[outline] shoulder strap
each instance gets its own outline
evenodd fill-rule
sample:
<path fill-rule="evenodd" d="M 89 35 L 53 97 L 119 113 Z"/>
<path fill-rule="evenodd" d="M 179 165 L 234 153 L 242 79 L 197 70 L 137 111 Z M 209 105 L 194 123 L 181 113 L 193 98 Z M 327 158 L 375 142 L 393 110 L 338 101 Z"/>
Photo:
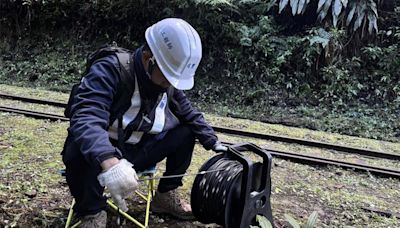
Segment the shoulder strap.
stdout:
<path fill-rule="evenodd" d="M 169 104 L 172 99 L 175 91 L 175 88 L 172 86 L 170 86 L 167 90 L 168 102 Z"/>
<path fill-rule="evenodd" d="M 122 107 L 124 103 L 134 91 L 135 87 L 134 79 L 135 77 L 135 73 L 133 69 L 133 61 L 131 61 L 131 52 L 115 52 L 118 59 L 120 67 L 120 80 L 119 84 L 117 88 L 117 92 L 115 96 L 114 103 L 111 109 L 111 113 L 117 115 L 109 119 L 116 119 L 117 119 L 118 125 L 118 146 L 120 150 L 124 151 L 124 141 L 125 135 L 122 124 L 123 112 L 118 112 Z M 111 124 L 114 121 L 112 120 Z"/>
<path fill-rule="evenodd" d="M 136 78 L 135 72 L 133 68 L 133 61 L 131 61 L 131 54 L 125 52 L 121 53 L 117 52 L 116 55 L 118 59 L 119 63 L 120 77 L 120 81 L 117 87 L 117 92 L 115 96 L 117 99 L 114 99 L 112 110 L 112 111 L 116 111 L 121 107 L 124 102 L 124 99 L 118 99 L 123 97 L 129 96 L 134 92 L 135 86 L 135 76 Z"/>
<path fill-rule="evenodd" d="M 129 52 L 117 52 L 116 55 L 118 59 L 120 65 L 121 81 L 122 82 L 126 84 L 128 86 L 134 86 L 134 83 L 131 82 L 133 82 L 131 72 L 133 72 L 131 69 L 131 53 Z"/>

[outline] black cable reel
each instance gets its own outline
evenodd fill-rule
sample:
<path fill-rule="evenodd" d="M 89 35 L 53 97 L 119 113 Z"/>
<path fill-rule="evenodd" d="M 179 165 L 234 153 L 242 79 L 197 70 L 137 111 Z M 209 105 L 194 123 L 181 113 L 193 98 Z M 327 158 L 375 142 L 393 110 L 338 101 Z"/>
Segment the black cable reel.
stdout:
<path fill-rule="evenodd" d="M 247 143 L 229 146 L 226 153 L 219 154 L 213 157 L 203 164 L 199 171 L 220 170 L 200 175 L 197 175 L 193 183 L 191 195 L 191 203 L 193 214 L 197 220 L 205 224 L 214 223 L 221 225 L 227 228 L 236 228 L 234 227 L 246 228 L 252 225 L 257 225 L 256 216 L 259 215 L 266 217 L 272 224 L 272 213 L 270 201 L 271 185 L 270 171 L 271 171 L 272 156 L 266 151 L 253 144 Z M 244 155 L 245 152 L 253 153 L 262 158 L 262 162 L 254 162 Z"/>

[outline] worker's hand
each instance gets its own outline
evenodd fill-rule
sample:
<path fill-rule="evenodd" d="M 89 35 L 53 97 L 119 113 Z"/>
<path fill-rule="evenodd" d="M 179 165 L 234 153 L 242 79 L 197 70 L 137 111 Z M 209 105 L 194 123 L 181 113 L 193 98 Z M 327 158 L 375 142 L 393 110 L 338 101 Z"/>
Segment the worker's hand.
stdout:
<path fill-rule="evenodd" d="M 125 200 L 126 197 L 137 189 L 138 185 L 138 178 L 132 164 L 125 159 L 121 159 L 118 163 L 112 166 L 108 169 L 103 171 L 102 173 L 97 176 L 98 180 L 101 185 L 107 187 L 113 199 L 118 206 L 123 212 L 128 210 Z"/>
<path fill-rule="evenodd" d="M 218 153 L 221 152 L 226 152 L 228 149 L 226 146 L 222 145 L 222 143 L 218 141 L 217 141 L 212 148 L 212 150 Z"/>

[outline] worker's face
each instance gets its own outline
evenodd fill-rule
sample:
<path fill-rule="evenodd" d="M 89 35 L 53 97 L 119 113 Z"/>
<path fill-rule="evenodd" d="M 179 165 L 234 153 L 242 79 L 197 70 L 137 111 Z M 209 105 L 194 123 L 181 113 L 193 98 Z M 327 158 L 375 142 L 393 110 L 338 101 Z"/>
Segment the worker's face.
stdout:
<path fill-rule="evenodd" d="M 155 63 L 152 74 L 150 78 L 154 84 L 155 84 L 165 89 L 171 86 L 171 85 L 160 70 L 158 66 Z"/>
<path fill-rule="evenodd" d="M 156 63 L 154 65 L 153 63 L 153 68 L 151 74 L 149 77 L 152 82 L 157 85 L 164 89 L 166 89 L 171 86 L 171 85 L 167 79 L 165 77 L 161 71 Z M 143 54 L 143 62 L 146 72 L 150 73 L 149 72 L 149 65 L 150 65 L 152 60 L 151 59 L 152 55 L 150 52 L 146 51 L 144 51 Z"/>

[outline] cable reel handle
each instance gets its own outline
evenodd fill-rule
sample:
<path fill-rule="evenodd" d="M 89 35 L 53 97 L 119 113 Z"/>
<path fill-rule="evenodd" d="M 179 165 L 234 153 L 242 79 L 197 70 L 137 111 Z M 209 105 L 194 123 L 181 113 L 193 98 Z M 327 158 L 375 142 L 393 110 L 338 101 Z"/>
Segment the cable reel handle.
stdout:
<path fill-rule="evenodd" d="M 272 160 L 272 157 L 270 153 L 267 153 L 267 151 L 259 147 L 254 144 L 250 143 L 243 143 L 241 144 L 237 144 L 228 146 L 228 151 L 229 149 L 229 148 L 234 149 L 237 151 L 241 152 L 248 151 L 252 152 L 258 155 L 264 159 L 264 162 L 270 160 Z"/>

